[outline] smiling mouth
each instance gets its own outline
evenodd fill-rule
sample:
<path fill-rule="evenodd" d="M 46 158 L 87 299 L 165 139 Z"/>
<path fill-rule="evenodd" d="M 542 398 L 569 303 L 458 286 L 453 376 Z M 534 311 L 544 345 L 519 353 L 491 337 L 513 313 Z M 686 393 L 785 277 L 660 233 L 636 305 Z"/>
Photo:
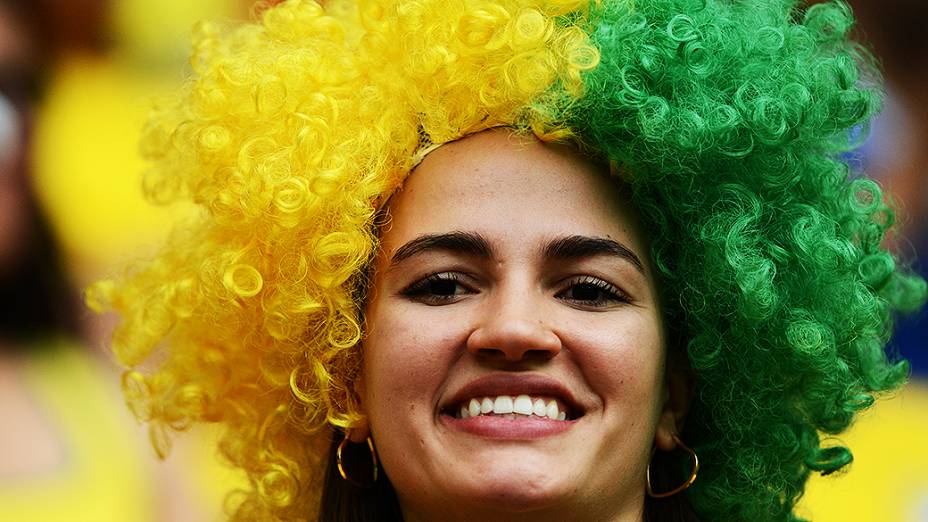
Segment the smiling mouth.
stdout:
<path fill-rule="evenodd" d="M 447 409 L 444 413 L 458 419 L 465 419 L 473 417 L 503 417 L 514 420 L 535 418 L 556 421 L 570 421 L 576 418 L 565 404 L 554 398 L 521 394 L 516 396 L 506 395 L 475 397 L 458 404 Z"/>

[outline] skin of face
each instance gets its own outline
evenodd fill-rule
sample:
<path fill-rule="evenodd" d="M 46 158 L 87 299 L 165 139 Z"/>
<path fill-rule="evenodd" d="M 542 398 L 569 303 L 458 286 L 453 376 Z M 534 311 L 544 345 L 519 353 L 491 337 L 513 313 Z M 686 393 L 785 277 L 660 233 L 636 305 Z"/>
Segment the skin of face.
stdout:
<path fill-rule="evenodd" d="M 439 147 L 418 166 L 388 203 L 388 222 L 381 231 L 381 245 L 365 310 L 362 377 L 356 385 L 368 424 L 350 434 L 357 441 L 370 433 L 383 467 L 394 486 L 406 520 L 581 520 L 618 521 L 642 519 L 646 471 L 653 447 L 670 451 L 680 414 L 668 384 L 664 335 L 653 276 L 631 204 L 601 166 L 579 156 L 573 149 L 494 128 Z M 537 420 L 522 416 L 457 419 L 460 402 L 472 393 L 516 396 L 528 389 L 530 396 L 557 397 L 571 407 L 566 421 Z"/>

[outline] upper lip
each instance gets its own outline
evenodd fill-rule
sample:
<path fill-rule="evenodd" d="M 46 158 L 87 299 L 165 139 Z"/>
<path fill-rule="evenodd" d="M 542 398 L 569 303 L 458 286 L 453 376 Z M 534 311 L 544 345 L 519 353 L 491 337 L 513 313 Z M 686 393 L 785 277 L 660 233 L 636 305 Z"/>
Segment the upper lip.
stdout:
<path fill-rule="evenodd" d="M 558 399 L 568 407 L 573 417 L 578 417 L 582 415 L 583 411 L 567 387 L 560 382 L 550 377 L 535 373 L 502 372 L 482 376 L 469 382 L 453 394 L 442 406 L 442 411 L 449 410 L 469 399 L 473 398 L 489 396 L 509 395 L 513 396 L 522 395 L 546 396 Z"/>

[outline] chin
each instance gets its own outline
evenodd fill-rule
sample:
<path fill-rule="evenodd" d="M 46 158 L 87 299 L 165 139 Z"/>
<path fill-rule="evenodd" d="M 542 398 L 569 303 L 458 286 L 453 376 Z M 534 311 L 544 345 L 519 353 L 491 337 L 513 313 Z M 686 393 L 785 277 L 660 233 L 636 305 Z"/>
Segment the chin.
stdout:
<path fill-rule="evenodd" d="M 566 502 L 577 494 L 577 485 L 571 487 L 565 480 L 564 468 L 552 462 L 543 462 L 544 466 L 510 467 L 496 468 L 466 477 L 467 482 L 461 489 L 461 500 L 477 505 L 492 506 L 493 510 L 514 513 L 542 510 L 555 507 Z"/>

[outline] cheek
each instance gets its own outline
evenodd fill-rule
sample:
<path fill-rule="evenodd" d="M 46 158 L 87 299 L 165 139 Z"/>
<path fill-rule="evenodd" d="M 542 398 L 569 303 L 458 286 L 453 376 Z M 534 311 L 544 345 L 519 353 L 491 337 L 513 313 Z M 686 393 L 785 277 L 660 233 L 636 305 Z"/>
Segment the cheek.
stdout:
<path fill-rule="evenodd" d="M 374 424 L 392 419 L 405 418 L 413 414 L 419 414 L 430 407 L 455 358 L 454 353 L 458 338 L 448 325 L 448 321 L 428 321 L 420 311 L 412 310 L 409 305 L 396 304 L 373 308 L 368 316 L 368 331 L 365 339 L 363 373 L 364 383 L 364 407 Z"/>
<path fill-rule="evenodd" d="M 434 426 L 437 398 L 456 359 L 457 338 L 451 328 L 452 321 L 433 321 L 424 316 L 421 310 L 412 310 L 400 303 L 372 310 L 367 316 L 369 328 L 365 340 L 362 372 L 364 383 L 362 407 L 370 423 L 371 432 L 383 468 L 388 474 L 395 487 L 402 488 L 404 484 L 413 484 L 412 490 L 420 488 L 427 473 L 423 468 L 423 446 Z"/>
<path fill-rule="evenodd" d="M 632 408 L 659 407 L 664 385 L 664 340 L 657 315 L 647 310 L 641 310 L 611 318 L 604 318 L 593 326 L 589 322 L 576 329 L 572 344 L 577 347 L 573 353 L 586 380 L 603 402 L 604 408 L 608 409 L 619 404 L 625 409 Z"/>

